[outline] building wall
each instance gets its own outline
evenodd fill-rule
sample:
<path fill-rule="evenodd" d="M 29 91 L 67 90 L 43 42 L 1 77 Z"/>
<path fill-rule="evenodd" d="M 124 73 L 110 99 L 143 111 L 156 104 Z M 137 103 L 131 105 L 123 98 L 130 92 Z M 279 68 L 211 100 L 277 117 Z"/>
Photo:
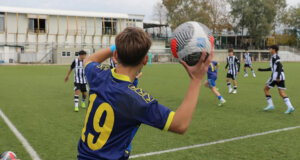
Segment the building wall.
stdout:
<path fill-rule="evenodd" d="M 0 60 L 4 60 L 7 64 L 11 58 L 14 62 L 33 63 L 48 62 L 50 61 L 63 64 L 70 62 L 74 57 L 60 57 L 62 51 L 69 51 L 73 53 L 82 49 L 86 49 L 91 52 L 110 45 L 114 43 L 115 35 L 108 35 L 102 33 L 103 22 L 104 18 L 98 17 L 63 16 L 51 15 L 35 15 L 29 14 L 5 13 L 5 32 L 0 32 Z M 29 30 L 29 18 L 45 19 L 45 31 L 37 33 Z M 117 19 L 115 27 L 118 34 L 120 32 L 129 25 L 129 19 L 123 19 Z M 142 28 L 143 24 L 142 19 L 138 21 L 130 21 L 131 25 Z M 47 56 L 47 54 L 57 54 L 54 56 Z M 22 54 L 27 54 L 29 55 L 17 56 Z M 19 49 L 23 47 L 25 49 Z"/>

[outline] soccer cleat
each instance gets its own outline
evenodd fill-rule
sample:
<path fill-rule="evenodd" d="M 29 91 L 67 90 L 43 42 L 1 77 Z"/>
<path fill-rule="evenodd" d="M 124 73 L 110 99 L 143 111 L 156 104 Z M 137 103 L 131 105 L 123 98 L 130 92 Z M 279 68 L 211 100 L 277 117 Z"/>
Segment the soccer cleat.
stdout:
<path fill-rule="evenodd" d="M 81 105 L 82 108 L 86 108 L 85 102 L 82 102 Z"/>
<path fill-rule="evenodd" d="M 245 74 L 244 77 L 248 77 L 248 74 Z"/>
<path fill-rule="evenodd" d="M 231 87 L 229 90 L 229 94 L 230 93 L 233 91 Z"/>
<path fill-rule="evenodd" d="M 231 93 L 236 94 L 237 94 L 237 90 L 235 90 Z"/>
<path fill-rule="evenodd" d="M 295 109 L 293 108 L 288 108 L 285 113 L 285 114 L 289 114 L 293 112 L 294 112 Z"/>
<path fill-rule="evenodd" d="M 219 107 L 223 106 L 226 102 L 226 100 L 224 99 L 219 101 L 221 102 L 218 104 Z"/>
<path fill-rule="evenodd" d="M 75 107 L 74 111 L 77 112 L 79 111 L 79 107 Z"/>
<path fill-rule="evenodd" d="M 272 110 L 276 107 L 273 106 L 266 106 L 268 107 L 264 108 L 265 111 Z"/>
<path fill-rule="evenodd" d="M 253 74 L 254 79 L 256 76 L 256 74 Z"/>

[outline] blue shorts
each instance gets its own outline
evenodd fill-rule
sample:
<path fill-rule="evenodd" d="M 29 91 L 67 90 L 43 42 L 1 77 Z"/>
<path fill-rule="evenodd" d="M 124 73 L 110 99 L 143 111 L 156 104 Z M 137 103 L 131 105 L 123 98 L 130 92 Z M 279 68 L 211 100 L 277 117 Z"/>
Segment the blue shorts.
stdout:
<path fill-rule="evenodd" d="M 136 88 L 138 84 L 138 79 L 136 78 L 133 82 L 133 84 Z"/>
<path fill-rule="evenodd" d="M 215 79 L 207 79 L 207 81 L 210 89 L 211 88 L 216 87 L 215 81 L 217 80 Z"/>

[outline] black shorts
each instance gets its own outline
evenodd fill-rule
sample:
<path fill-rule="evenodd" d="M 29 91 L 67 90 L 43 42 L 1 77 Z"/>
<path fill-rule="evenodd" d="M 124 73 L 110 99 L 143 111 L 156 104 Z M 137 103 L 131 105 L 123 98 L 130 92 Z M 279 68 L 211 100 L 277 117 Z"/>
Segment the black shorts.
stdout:
<path fill-rule="evenodd" d="M 246 67 L 251 68 L 252 66 L 252 64 L 244 64 L 244 67 L 248 68 Z"/>
<path fill-rule="evenodd" d="M 269 80 L 267 83 L 267 86 L 270 88 L 274 88 L 277 84 L 278 89 L 282 89 L 285 90 L 286 89 L 285 86 L 285 82 L 286 81 L 282 80 L 279 82 L 275 81 L 277 80 L 273 81 Z"/>
<path fill-rule="evenodd" d="M 236 75 L 234 75 L 229 73 L 228 72 L 226 77 L 229 78 L 233 79 L 231 80 L 236 80 Z"/>
<path fill-rule="evenodd" d="M 86 92 L 87 91 L 87 87 L 86 84 L 74 83 L 74 90 L 77 91 L 75 90 L 80 90 L 82 92 Z"/>

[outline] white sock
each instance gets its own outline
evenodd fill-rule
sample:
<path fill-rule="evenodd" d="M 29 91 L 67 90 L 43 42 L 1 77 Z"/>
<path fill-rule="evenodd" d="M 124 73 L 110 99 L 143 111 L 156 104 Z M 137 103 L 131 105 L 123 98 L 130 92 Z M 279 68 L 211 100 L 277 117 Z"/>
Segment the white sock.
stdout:
<path fill-rule="evenodd" d="M 267 95 L 266 97 L 267 103 L 268 101 L 268 106 L 274 106 L 272 99 L 272 97 Z"/>
<path fill-rule="evenodd" d="M 234 90 L 237 90 L 237 86 L 234 86 Z"/>
<path fill-rule="evenodd" d="M 255 74 L 255 72 L 256 71 L 252 70 L 252 73 Z"/>
<path fill-rule="evenodd" d="M 284 100 L 285 103 L 288 108 L 293 108 L 293 107 L 288 97 L 285 97 Z"/>
<path fill-rule="evenodd" d="M 231 84 L 229 83 L 227 83 L 228 89 L 231 90 Z"/>
<path fill-rule="evenodd" d="M 79 96 L 77 95 L 74 96 L 75 107 L 78 107 L 79 101 Z"/>

